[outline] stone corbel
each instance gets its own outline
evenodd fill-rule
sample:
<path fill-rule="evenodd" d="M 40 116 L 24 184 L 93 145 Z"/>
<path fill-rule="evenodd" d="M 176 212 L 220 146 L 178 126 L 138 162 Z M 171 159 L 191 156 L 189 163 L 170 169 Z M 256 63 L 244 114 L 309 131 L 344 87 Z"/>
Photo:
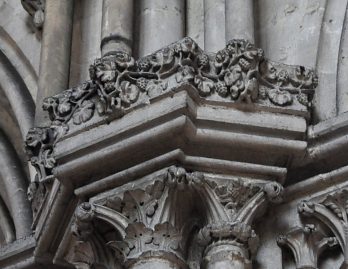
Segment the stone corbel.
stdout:
<path fill-rule="evenodd" d="M 45 0 L 21 0 L 22 5 L 27 12 L 32 16 L 34 25 L 38 30 L 42 29 L 44 22 L 44 16 L 45 4 Z"/>
<path fill-rule="evenodd" d="M 192 237 L 192 231 L 199 230 L 197 243 L 197 249 L 203 249 L 203 255 L 202 268 L 222 268 L 219 266 L 239 266 L 234 268 L 250 268 L 252 255 L 256 252 L 258 241 L 256 233 L 251 227 L 254 218 L 262 214 L 268 202 L 278 200 L 283 188 L 277 183 L 246 183 L 242 179 L 220 185 L 213 181 L 205 179 L 203 173 L 193 172 L 188 172 L 182 167 L 170 167 L 166 174 L 155 179 L 151 184 L 141 188 L 126 190 L 123 194 L 109 197 L 102 204 L 92 203 L 84 203 L 79 206 L 75 215 L 74 233 L 81 242 L 86 242 L 94 234 L 92 220 L 97 219 L 102 220 L 112 226 L 119 239 L 109 242 L 104 242 L 104 247 L 114 251 L 114 257 L 127 268 L 188 268 L 187 252 L 189 247 L 196 247 L 188 242 Z M 70 263 L 77 264 L 76 259 L 70 259 Z M 93 264 L 93 260 L 84 264 Z"/>
<path fill-rule="evenodd" d="M 292 251 L 297 269 L 318 269 L 318 259 L 322 252 L 326 249 L 330 247 L 336 246 L 338 243 L 335 237 L 329 237 L 323 232 L 314 225 L 312 224 L 308 224 L 303 227 L 297 227 L 288 232 L 286 235 L 282 235 L 278 237 L 277 242 L 279 246 L 287 247 Z"/>
<path fill-rule="evenodd" d="M 329 228 L 335 237 L 342 250 L 344 258 L 344 262 L 340 268 L 343 269 L 348 269 L 348 211 L 347 207 L 348 199 L 348 189 L 342 189 L 326 196 L 323 200 L 319 202 L 309 201 L 303 201 L 299 204 L 298 209 L 299 213 L 305 216 L 316 218 Z"/>

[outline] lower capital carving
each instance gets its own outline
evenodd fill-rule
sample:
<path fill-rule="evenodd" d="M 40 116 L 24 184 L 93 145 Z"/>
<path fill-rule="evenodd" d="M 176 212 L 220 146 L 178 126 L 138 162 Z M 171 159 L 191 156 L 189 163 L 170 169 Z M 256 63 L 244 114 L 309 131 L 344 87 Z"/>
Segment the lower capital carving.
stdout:
<path fill-rule="evenodd" d="M 251 228 L 254 217 L 264 210 L 268 202 L 276 199 L 281 194 L 282 188 L 278 183 L 258 182 L 253 182 L 240 179 L 221 182 L 206 178 L 203 173 L 186 171 L 183 167 L 172 166 L 164 174 L 156 177 L 151 183 L 141 187 L 128 189 L 120 193 L 113 194 L 97 203 L 84 203 L 79 206 L 75 214 L 74 233 L 80 241 L 88 241 L 94 234 L 96 219 L 110 225 L 114 232 L 113 240 L 104 241 L 104 247 L 108 249 L 125 268 L 144 268 L 145 264 L 150 267 L 154 264 L 162 264 L 164 268 L 189 268 L 190 261 L 188 256 L 189 248 L 196 248 L 195 241 L 203 259 L 195 264 L 200 264 L 206 269 L 215 268 L 223 264 L 237 266 L 232 268 L 251 268 L 251 259 L 257 250 L 258 238 L 255 231 Z"/>

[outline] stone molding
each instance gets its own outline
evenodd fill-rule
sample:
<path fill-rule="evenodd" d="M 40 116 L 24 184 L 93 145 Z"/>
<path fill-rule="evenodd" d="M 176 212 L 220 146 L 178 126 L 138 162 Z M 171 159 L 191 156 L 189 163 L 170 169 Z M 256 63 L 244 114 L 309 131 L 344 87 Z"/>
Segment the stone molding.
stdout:
<path fill-rule="evenodd" d="M 151 100 L 183 84 L 192 84 L 202 98 L 215 101 L 257 103 L 268 106 L 289 106 L 306 107 L 311 106 L 311 101 L 318 79 L 314 71 L 301 66 L 289 66 L 267 60 L 263 55 L 263 51 L 246 40 L 231 40 L 224 49 L 214 54 L 208 54 L 201 50 L 191 38 L 185 38 L 137 61 L 126 53 L 120 52 L 98 59 L 90 67 L 90 80 L 62 93 L 44 100 L 43 109 L 48 111 L 53 125 L 78 125 L 91 119 L 96 113 L 100 115 L 113 114 L 120 117 L 132 108 L 142 105 L 150 104 Z"/>

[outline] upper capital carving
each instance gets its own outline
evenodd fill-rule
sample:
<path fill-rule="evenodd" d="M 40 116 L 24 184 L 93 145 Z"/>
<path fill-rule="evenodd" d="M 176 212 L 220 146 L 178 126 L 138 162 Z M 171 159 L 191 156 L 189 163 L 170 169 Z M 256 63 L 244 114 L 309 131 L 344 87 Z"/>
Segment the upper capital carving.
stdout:
<path fill-rule="evenodd" d="M 250 182 L 244 179 L 225 179 L 218 182 L 213 179 L 209 179 L 201 172 L 190 172 L 181 167 L 171 166 L 164 173 L 156 176 L 147 184 L 143 184 L 136 187 L 127 186 L 120 192 L 111 193 L 97 202 L 81 204 L 76 211 L 73 229 L 75 235 L 82 240 L 86 241 L 93 233 L 92 220 L 99 219 L 106 222 L 114 228 L 119 239 L 106 243 L 122 261 L 129 265 L 149 256 L 165 256 L 179 263 L 185 264 L 190 239 L 194 230 L 196 232 L 199 248 L 207 249 L 205 253 L 211 253 L 211 250 L 221 244 L 227 244 L 235 246 L 246 254 L 246 261 L 250 257 L 249 253 L 255 253 L 259 239 L 252 227 L 254 218 L 262 214 L 265 205 L 276 197 L 281 195 L 282 188 L 278 183 L 258 182 Z"/>
<path fill-rule="evenodd" d="M 311 103 L 311 99 L 318 82 L 317 77 L 313 70 L 307 69 L 301 66 L 290 66 L 269 61 L 264 56 L 262 50 L 245 40 L 230 40 L 224 49 L 214 54 L 203 52 L 192 39 L 187 37 L 136 61 L 127 53 L 119 52 L 97 59 L 90 67 L 90 80 L 80 84 L 59 94 L 45 99 L 43 103 L 43 109 L 48 111 L 51 121 L 48 129 L 33 128 L 29 133 L 26 145 L 31 157 L 31 162 L 39 172 L 39 178 L 43 179 L 50 174 L 55 163 L 52 153 L 57 140 L 69 131 L 70 127 L 87 122 L 96 116 L 110 115 L 114 118 L 120 117 L 134 108 L 148 104 L 160 96 L 171 93 L 181 86 L 190 85 L 190 89 L 202 102 L 207 101 L 217 104 L 244 103 L 251 106 L 255 103 L 264 106 L 278 107 L 290 106 L 296 109 L 306 109 Z M 35 137 L 40 137 L 41 132 L 49 132 L 49 143 L 43 141 L 34 146 L 31 140 Z"/>
<path fill-rule="evenodd" d="M 89 120 L 96 112 L 100 115 L 112 113 L 121 116 L 130 108 L 143 104 L 149 104 L 150 100 L 184 84 L 192 84 L 201 98 L 218 101 L 256 103 L 272 106 L 289 106 L 295 103 L 304 106 L 309 106 L 314 90 L 318 82 L 317 76 L 313 71 L 300 66 L 289 66 L 273 62 L 264 58 L 263 51 L 246 40 L 231 40 L 224 49 L 214 54 L 210 54 L 203 52 L 192 39 L 187 37 L 137 61 L 127 53 L 118 52 L 96 60 L 90 67 L 90 80 L 62 93 L 44 100 L 43 108 L 48 111 L 51 119 L 55 123 L 66 123 L 78 125 Z"/>

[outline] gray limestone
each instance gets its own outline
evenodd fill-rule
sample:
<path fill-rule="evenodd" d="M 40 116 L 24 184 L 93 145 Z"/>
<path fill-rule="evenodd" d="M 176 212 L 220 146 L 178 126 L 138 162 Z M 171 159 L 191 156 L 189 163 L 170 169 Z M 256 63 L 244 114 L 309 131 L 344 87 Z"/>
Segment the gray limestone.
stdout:
<path fill-rule="evenodd" d="M 132 54 L 133 36 L 133 13 L 134 9 L 133 0 L 129 0 L 125 1 L 121 0 L 103 0 L 103 5 L 102 9 L 103 13 L 102 20 L 101 54 L 103 55 L 112 53 L 116 51 L 123 51 Z"/>
<path fill-rule="evenodd" d="M 348 159 L 347 0 L 97 0 L 24 0 L 20 1 L 0 0 L 0 268 L 5 269 L 124 269 L 166 268 L 209 269 L 233 268 L 238 269 L 323 269 L 348 268 L 348 240 L 345 232 L 348 226 Z"/>
<path fill-rule="evenodd" d="M 148 54 L 182 38 L 185 34 L 185 0 L 139 0 L 139 12 L 138 16 L 139 32 L 139 42 L 138 46 L 139 48 L 138 55 L 143 56 Z"/>
<path fill-rule="evenodd" d="M 230 40 L 234 38 L 237 38 L 249 40 L 254 43 L 255 42 L 254 29 L 254 0 L 227 0 L 225 3 L 226 36 L 226 40 Z"/>
<path fill-rule="evenodd" d="M 210 52 L 214 52 L 223 48 L 224 44 L 226 43 L 225 20 L 225 0 L 205 0 L 200 3 L 204 5 L 204 49 Z"/>
<path fill-rule="evenodd" d="M 72 31 L 73 21 L 73 1 L 67 0 L 56 1 L 54 0 L 46 0 L 45 15 L 45 23 L 43 29 L 42 45 L 40 65 L 40 72 L 36 102 L 40 104 L 47 97 L 60 92 L 69 86 L 69 72 L 71 48 Z M 35 123 L 41 125 L 46 123 L 47 119 L 42 112 L 41 106 L 37 106 Z"/>

